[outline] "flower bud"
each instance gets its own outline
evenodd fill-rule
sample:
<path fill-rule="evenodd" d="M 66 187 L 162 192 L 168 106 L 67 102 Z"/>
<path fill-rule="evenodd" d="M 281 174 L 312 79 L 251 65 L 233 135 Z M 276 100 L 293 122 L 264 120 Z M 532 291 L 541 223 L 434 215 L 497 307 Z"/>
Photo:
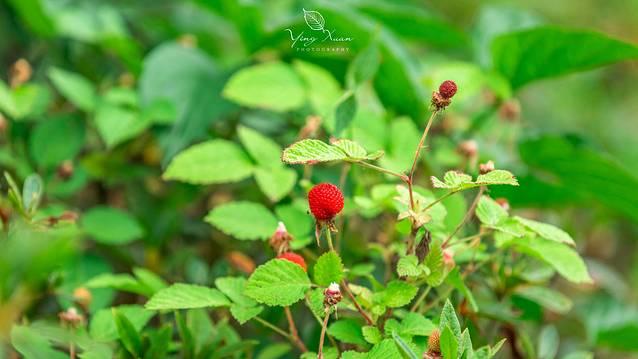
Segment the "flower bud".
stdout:
<path fill-rule="evenodd" d="M 443 261 L 444 265 L 447 270 L 451 270 L 454 268 L 455 264 L 454 257 L 454 253 L 452 250 L 448 249 L 444 249 L 443 252 Z"/>
<path fill-rule="evenodd" d="M 482 174 L 486 174 L 494 170 L 495 168 L 494 162 L 491 160 L 489 160 L 489 161 L 485 163 L 479 164 L 479 173 Z"/>
<path fill-rule="evenodd" d="M 429 352 L 440 353 L 440 332 L 438 329 L 434 329 L 428 339 L 428 350 Z"/>
<path fill-rule="evenodd" d="M 335 306 L 342 300 L 342 296 L 339 284 L 332 282 L 324 291 L 324 305 L 326 308 L 330 307 Z"/>
<path fill-rule="evenodd" d="M 478 143 L 474 140 L 467 140 L 462 142 L 458 144 L 457 150 L 460 154 L 467 158 L 474 158 L 477 156 L 478 152 Z"/>
<path fill-rule="evenodd" d="M 270 239 L 269 243 L 272 248 L 277 254 L 281 254 L 290 251 L 289 245 L 293 238 L 287 231 L 284 223 L 280 221 L 276 230 Z"/>
<path fill-rule="evenodd" d="M 68 326 L 75 328 L 84 323 L 84 316 L 78 312 L 76 308 L 71 307 L 65 311 L 59 313 L 58 316 L 62 324 Z"/>

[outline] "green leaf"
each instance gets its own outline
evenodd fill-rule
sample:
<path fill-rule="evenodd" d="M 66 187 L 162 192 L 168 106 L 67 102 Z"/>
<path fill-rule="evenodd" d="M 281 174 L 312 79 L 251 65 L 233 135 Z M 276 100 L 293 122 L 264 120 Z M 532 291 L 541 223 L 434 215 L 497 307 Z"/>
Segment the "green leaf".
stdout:
<path fill-rule="evenodd" d="M 523 286 L 516 289 L 514 293 L 516 295 L 527 299 L 537 303 L 546 308 L 560 314 L 564 314 L 570 311 L 573 304 L 570 298 L 557 291 L 547 287 L 541 286 Z"/>
<path fill-rule="evenodd" d="M 460 340 L 461 334 L 461 327 L 453 306 L 449 299 L 447 299 L 440 316 L 439 327 L 440 332 L 443 333 L 446 328 L 451 330 L 457 344 Z"/>
<path fill-rule="evenodd" d="M 446 278 L 446 281 L 452 285 L 455 288 L 460 291 L 470 304 L 471 309 L 475 312 L 479 311 L 478 305 L 470 289 L 466 285 L 464 280 L 459 271 L 458 266 L 450 272 Z"/>
<path fill-rule="evenodd" d="M 400 258 L 397 264 L 397 274 L 401 277 L 407 276 L 408 277 L 415 277 L 419 276 L 423 273 L 423 269 L 419 265 L 418 258 L 414 255 L 408 255 Z"/>
<path fill-rule="evenodd" d="M 430 270 L 430 274 L 426 278 L 426 282 L 430 285 L 434 287 L 438 286 L 442 283 L 445 278 L 445 271 L 443 259 L 442 240 L 439 238 L 434 238 L 430 244 L 430 250 L 425 258 L 424 263 L 429 270 Z"/>
<path fill-rule="evenodd" d="M 414 352 L 410 346 L 395 332 L 393 330 L 392 335 L 392 337 L 395 343 L 401 354 L 404 358 L 411 359 L 418 359 L 418 356 Z"/>
<path fill-rule="evenodd" d="M 496 38 L 492 45 L 492 54 L 495 69 L 507 77 L 515 89 L 534 80 L 562 75 L 574 72 L 587 70 L 620 61 L 638 59 L 638 48 L 634 45 L 610 38 L 603 34 L 594 32 L 567 30 L 554 27 L 538 27 L 533 29 L 507 34 Z"/>
<path fill-rule="evenodd" d="M 178 283 L 159 291 L 146 303 L 145 308 L 152 310 L 165 310 L 186 309 L 210 307 L 229 306 L 231 303 L 219 290 L 197 285 Z"/>
<path fill-rule="evenodd" d="M 136 219 L 126 212 L 112 207 L 97 206 L 92 208 L 85 214 L 81 218 L 81 227 L 89 236 L 93 237 L 96 241 L 107 244 L 125 244 L 140 238 L 144 235 L 144 230 L 136 220 Z"/>
<path fill-rule="evenodd" d="M 142 339 L 138 331 L 135 327 L 122 312 L 120 314 L 116 308 L 112 308 L 113 315 L 115 320 L 115 323 L 120 340 L 123 344 L 127 351 L 135 357 L 141 357 L 143 348 L 142 345 Z"/>
<path fill-rule="evenodd" d="M 364 338 L 368 343 L 372 344 L 376 344 L 382 341 L 383 337 L 379 330 L 376 326 L 365 326 L 363 327 L 362 328 L 362 334 Z"/>
<path fill-rule="evenodd" d="M 367 152 L 361 145 L 354 141 L 346 139 L 340 139 L 332 142 L 331 144 L 341 149 L 347 156 L 349 160 L 376 160 L 383 156 L 384 152 L 382 151 L 376 151 L 372 153 L 368 154 Z"/>
<path fill-rule="evenodd" d="M 429 336 L 436 327 L 432 322 L 420 313 L 409 312 L 403 319 L 400 327 L 399 332 L 401 335 L 416 336 Z"/>
<path fill-rule="evenodd" d="M 460 358 L 474 358 L 474 351 L 473 346 L 469 332 L 467 328 L 461 333 L 461 339 L 459 345 L 458 354 Z"/>
<path fill-rule="evenodd" d="M 381 60 L 378 45 L 374 39 L 365 49 L 359 52 L 350 65 L 349 72 L 355 86 L 370 80 L 374 77 L 378 70 Z"/>
<path fill-rule="evenodd" d="M 285 149 L 284 150 L 282 156 L 282 161 L 289 164 L 313 164 L 321 162 L 325 162 L 341 160 L 345 160 L 347 157 L 346 153 L 342 150 L 335 146 L 332 146 L 319 140 L 311 139 L 306 139 L 294 143 Z"/>
<path fill-rule="evenodd" d="M 274 141 L 255 130 L 244 126 L 238 126 L 237 133 L 242 144 L 251 156 L 261 168 L 278 168 L 282 166 L 281 159 L 281 147 Z"/>
<path fill-rule="evenodd" d="M 22 196 L 22 201 L 24 209 L 27 213 L 32 214 L 36 211 L 42 198 L 43 193 L 44 189 L 44 185 L 41 177 L 37 174 L 30 174 L 25 180 L 23 185 Z"/>
<path fill-rule="evenodd" d="M 317 285 L 327 287 L 331 282 L 340 283 L 344 275 L 344 269 L 342 261 L 338 254 L 333 251 L 328 251 L 319 257 L 314 267 L 314 280 Z"/>
<path fill-rule="evenodd" d="M 557 270 L 562 276 L 571 281 L 577 283 L 591 283 L 592 280 L 582 259 L 576 251 L 564 244 L 549 240 L 537 237 L 527 237 L 515 239 L 514 243 L 515 247 L 522 251 L 538 258 L 549 264 Z"/>
<path fill-rule="evenodd" d="M 499 169 L 478 176 L 474 184 L 483 185 L 507 185 L 518 186 L 519 184 L 517 180 L 511 172 L 504 170 L 497 170 Z"/>
<path fill-rule="evenodd" d="M 154 293 L 150 289 L 128 274 L 121 274 L 103 273 L 92 278 L 87 282 L 84 285 L 89 288 L 111 288 L 116 290 L 149 296 Z"/>
<path fill-rule="evenodd" d="M 508 218 L 508 214 L 506 210 L 499 205 L 496 201 L 487 196 L 482 196 L 479 201 L 476 208 L 476 215 L 482 223 L 488 226 L 492 227 L 496 226 L 503 221 Z"/>
<path fill-rule="evenodd" d="M 94 120 L 99 133 L 108 148 L 112 148 L 119 144 L 136 137 L 152 124 L 148 119 L 143 117 L 136 111 L 126 107 L 119 106 L 106 102 L 102 102 L 97 107 Z"/>
<path fill-rule="evenodd" d="M 289 353 L 291 349 L 291 345 L 287 343 L 276 343 L 274 344 L 270 344 L 260 351 L 256 359 L 278 359 Z"/>
<path fill-rule="evenodd" d="M 255 169 L 255 179 L 259 187 L 266 196 L 273 202 L 277 202 L 286 196 L 293 188 L 297 181 L 297 173 L 292 169 L 280 167 L 282 168 L 259 168 Z"/>
<path fill-rule="evenodd" d="M 501 170 L 495 170 L 486 174 L 478 176 L 476 181 L 472 181 L 472 177 L 466 174 L 455 171 L 449 171 L 445 173 L 443 181 L 440 180 L 434 176 L 431 177 L 433 187 L 448 189 L 452 191 L 458 191 L 477 187 L 487 185 L 509 185 L 518 186 L 518 182 L 514 176 L 509 171 Z"/>
<path fill-rule="evenodd" d="M 48 70 L 48 76 L 58 91 L 69 101 L 80 109 L 89 112 L 95 108 L 96 102 L 96 91 L 94 86 L 89 80 L 78 74 L 54 67 L 53 67 Z"/>
<path fill-rule="evenodd" d="M 314 64 L 298 60 L 293 60 L 293 69 L 300 75 L 304 83 L 309 101 L 315 113 L 321 116 L 330 116 L 335 105 L 341 97 L 342 91 L 340 84 L 329 71 L 322 67 Z"/>
<path fill-rule="evenodd" d="M 256 65 L 242 69 L 235 73 L 229 80 L 225 86 L 223 92 L 224 97 L 244 106 L 284 112 L 298 108 L 304 104 L 305 98 L 305 93 L 303 85 L 300 78 L 292 69 L 289 65 L 279 62 L 272 62 Z"/>
<path fill-rule="evenodd" d="M 577 351 L 568 354 L 562 357 L 562 359 L 594 359 L 594 355 L 592 352 L 582 351 Z"/>
<path fill-rule="evenodd" d="M 350 92 L 340 101 L 335 110 L 335 127 L 334 136 L 340 136 L 344 130 L 348 128 L 355 116 L 357 109 L 357 101 L 354 93 Z"/>
<path fill-rule="evenodd" d="M 356 320 L 352 319 L 340 319 L 330 325 L 327 332 L 332 336 L 342 342 L 352 344 L 365 346 L 367 343 L 364 338 L 362 332 L 362 327 L 360 322 Z"/>
<path fill-rule="evenodd" d="M 164 102 L 170 104 L 176 115 L 169 132 L 160 143 L 164 151 L 164 157 L 162 165 L 166 165 L 173 156 L 196 140 L 202 140 L 206 137 L 211 124 L 222 119 L 234 106 L 221 97 L 221 91 L 226 81 L 226 76 L 205 52 L 197 48 L 191 48 L 179 45 L 175 42 L 169 42 L 161 45 L 152 50 L 144 59 L 139 82 L 139 91 L 142 108 L 147 111 L 158 103 Z M 237 166 L 237 171 L 243 172 L 245 166 Z M 226 174 L 223 169 L 217 173 Z M 226 155 L 222 152 L 221 159 Z"/>
<path fill-rule="evenodd" d="M 242 277 L 223 277 L 215 279 L 215 286 L 234 303 L 239 304 L 243 306 L 249 307 L 254 306 L 257 304 L 254 300 L 246 296 L 244 293 L 246 285 L 246 279 Z"/>
<path fill-rule="evenodd" d="M 418 288 L 413 285 L 401 280 L 393 280 L 388 283 L 385 290 L 379 293 L 381 297 L 381 303 L 388 307 L 393 308 L 397 308 L 409 304 L 416 295 L 418 290 Z"/>
<path fill-rule="evenodd" d="M 164 180 L 177 180 L 183 182 L 194 184 L 211 184 L 231 182 L 237 182 L 250 176 L 253 171 L 253 166 L 243 151 L 234 143 L 224 140 L 217 139 L 204 142 L 190 147 L 177 155 L 171 162 L 163 175 Z"/>
<path fill-rule="evenodd" d="M 89 330 L 92 338 L 101 341 L 110 341 L 117 340 L 119 337 L 114 315 L 114 310 L 110 308 L 105 309 L 101 309 L 94 314 L 90 322 L 90 326 Z M 118 314 L 125 316 L 133 326 L 137 332 L 141 332 L 143 328 L 156 313 L 145 309 L 139 305 L 123 305 L 115 308 Z"/>
<path fill-rule="evenodd" d="M 16 350 L 26 358 L 40 358 L 63 359 L 68 358 L 68 355 L 53 349 L 47 338 L 27 326 L 15 325 L 11 330 L 11 343 Z"/>
<path fill-rule="evenodd" d="M 144 268 L 135 267 L 137 268 L 133 268 L 133 273 L 137 278 L 139 283 L 149 289 L 149 292 L 151 295 L 162 289 L 166 288 L 168 285 L 163 279 L 156 274 Z"/>
<path fill-rule="evenodd" d="M 258 267 L 249 278 L 245 290 L 245 295 L 254 299 L 258 302 L 271 306 L 289 306 L 304 298 L 306 292 L 310 289 L 311 285 L 310 281 L 305 271 L 298 265 L 287 260 L 273 259 Z"/>
<path fill-rule="evenodd" d="M 233 317 L 242 325 L 246 323 L 246 322 L 260 314 L 264 308 L 263 306 L 246 306 L 238 304 L 232 304 L 230 307 L 230 311 Z"/>
<path fill-rule="evenodd" d="M 367 358 L 372 359 L 404 359 L 395 344 L 393 339 L 384 339 L 379 343 L 375 345 L 368 353 Z"/>
<path fill-rule="evenodd" d="M 38 123 L 31 134 L 29 145 L 29 151 L 31 156 L 39 166 L 47 168 L 55 167 L 66 160 L 72 160 L 82 148 L 84 144 L 85 131 L 83 123 L 79 118 L 68 116 L 61 116 L 52 118 Z"/>
<path fill-rule="evenodd" d="M 543 327 L 539 336 L 538 347 L 538 359 L 553 359 L 555 358 L 559 348 L 559 342 L 560 340 L 558 332 L 555 327 L 551 325 L 546 325 L 548 326 Z"/>
<path fill-rule="evenodd" d="M 515 219 L 526 227 L 534 232 L 541 237 L 546 239 L 555 241 L 560 243 L 564 243 L 575 247 L 575 243 L 570 235 L 561 229 L 552 225 L 531 220 L 519 217 L 515 217 Z"/>
<path fill-rule="evenodd" d="M 264 240 L 270 237 L 275 231 L 277 227 L 277 221 L 273 214 L 265 207 L 259 203 L 249 202 L 230 202 L 216 207 L 206 216 L 205 220 L 223 232 L 236 238 L 242 240 L 252 240 L 259 239 Z"/>
<path fill-rule="evenodd" d="M 458 351 L 460 336 L 460 331 L 457 337 L 451 328 L 447 325 L 444 325 L 440 335 L 440 347 L 443 358 L 458 358 Z"/>

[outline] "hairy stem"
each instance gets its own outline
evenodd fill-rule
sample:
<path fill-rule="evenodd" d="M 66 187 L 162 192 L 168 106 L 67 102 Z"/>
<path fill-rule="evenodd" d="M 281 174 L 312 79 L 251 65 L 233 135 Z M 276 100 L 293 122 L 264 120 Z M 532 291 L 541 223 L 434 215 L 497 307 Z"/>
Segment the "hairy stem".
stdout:
<path fill-rule="evenodd" d="M 281 335 L 289 340 L 294 344 L 294 338 L 288 333 L 278 327 L 263 319 L 257 316 L 254 319 L 261 324 L 270 329 Z"/>
<path fill-rule="evenodd" d="M 391 170 L 378 166 L 372 164 L 364 161 L 359 161 L 357 162 L 353 162 L 364 167 L 366 167 L 377 171 L 383 173 L 400 178 L 402 181 L 406 182 L 407 180 L 407 176 L 401 173 L 395 172 Z"/>
<path fill-rule="evenodd" d="M 284 307 L 284 309 L 288 322 L 290 333 L 293 338 L 294 341 L 296 346 L 300 349 L 302 353 L 304 353 L 308 351 L 305 345 L 301 340 L 299 336 L 298 331 L 293 319 L 291 311 L 289 307 Z"/>
<path fill-rule="evenodd" d="M 350 299 L 351 300 L 358 311 L 362 316 L 364 318 L 368 325 L 374 325 L 374 323 L 367 313 L 366 313 L 357 301 L 353 294 L 350 290 L 348 284 L 348 283 L 344 278 L 341 283 L 342 286 Z"/>
<path fill-rule="evenodd" d="M 328 306 L 325 309 L 325 315 L 324 320 L 322 326 L 322 330 L 321 332 L 317 358 L 319 359 L 323 359 L 323 350 L 324 342 L 327 326 L 327 325 L 329 318 L 329 314 L 330 310 Z"/>
<path fill-rule="evenodd" d="M 305 301 L 307 306 L 310 310 L 311 313 L 317 322 L 318 324 L 322 325 L 323 322 L 322 321 L 320 317 L 313 311 L 312 311 L 310 302 L 308 298 L 308 296 L 306 296 Z M 338 349 L 339 349 L 338 345 L 334 339 L 331 335 L 327 334 L 328 340 L 331 342 L 332 346 Z"/>
<path fill-rule="evenodd" d="M 481 186 L 476 196 L 461 222 L 458 224 L 454 230 L 446 239 L 442 244 L 442 248 L 446 248 L 449 242 L 452 238 L 469 220 L 473 215 L 477 205 L 479 201 L 485 190 L 485 186 Z"/>
<path fill-rule="evenodd" d="M 336 252 L 333 245 L 331 230 L 330 228 L 326 228 L 326 237 L 329 247 L 330 251 Z"/>

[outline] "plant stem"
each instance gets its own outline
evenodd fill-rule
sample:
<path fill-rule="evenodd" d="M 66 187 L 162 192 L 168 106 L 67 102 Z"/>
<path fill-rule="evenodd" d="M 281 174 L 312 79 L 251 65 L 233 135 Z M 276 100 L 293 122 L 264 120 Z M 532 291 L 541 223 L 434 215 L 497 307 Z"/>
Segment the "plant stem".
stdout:
<path fill-rule="evenodd" d="M 452 238 L 463 226 L 472 216 L 481 197 L 485 191 L 485 187 L 481 186 L 476 196 L 461 222 L 457 226 L 454 230 L 446 239 L 442 244 L 442 248 L 446 248 L 448 243 Z"/>
<path fill-rule="evenodd" d="M 293 338 L 294 341 L 296 346 L 300 349 L 302 353 L 304 353 L 308 351 L 305 345 L 301 340 L 299 336 L 298 331 L 293 319 L 292 314 L 289 307 L 284 307 L 284 310 L 288 321 L 290 333 Z"/>
<path fill-rule="evenodd" d="M 415 152 L 413 163 L 409 174 L 408 181 L 408 186 L 410 197 L 411 210 L 415 210 L 415 206 L 413 198 L 412 183 L 413 183 L 414 175 L 420 154 L 423 147 L 424 143 L 434 119 L 438 112 L 438 110 L 434 110 L 429 117 L 428 121 Z"/>
<path fill-rule="evenodd" d="M 439 203 L 449 197 L 459 192 L 459 190 L 454 190 L 447 193 L 430 203 L 423 209 L 424 211 L 431 208 L 438 203 Z"/>
<path fill-rule="evenodd" d="M 313 316 L 316 320 L 318 324 L 322 325 L 322 321 L 320 317 L 317 315 L 316 315 L 314 311 L 312 311 L 310 302 L 308 298 L 308 296 L 306 296 L 305 301 L 308 308 Z M 331 335 L 327 334 L 328 339 L 335 348 L 339 349 L 338 345 L 334 339 Z"/>
<path fill-rule="evenodd" d="M 347 282 L 344 278 L 341 283 L 342 286 L 350 299 L 351 300 L 358 311 L 362 316 L 364 318 L 368 325 L 374 325 L 374 323 L 367 313 L 365 313 L 365 312 L 356 300 L 356 299 L 353 294 L 350 290 Z"/>
<path fill-rule="evenodd" d="M 401 180 L 405 182 L 407 181 L 407 177 L 403 174 L 378 166 L 372 164 L 367 162 L 361 161 L 357 161 L 359 162 L 353 162 L 360 165 L 386 174 L 400 178 Z"/>
<path fill-rule="evenodd" d="M 289 340 L 294 344 L 294 338 L 283 330 L 267 321 L 257 316 L 254 319 L 266 327 L 272 330 L 281 335 Z"/>
<path fill-rule="evenodd" d="M 319 359 L 323 359 L 323 348 L 327 325 L 329 318 L 329 314 L 330 310 L 328 306 L 325 309 L 325 315 L 324 320 L 322 325 L 322 329 L 320 339 L 317 358 Z"/>
<path fill-rule="evenodd" d="M 429 293 L 432 288 L 432 287 L 428 285 L 424 291 L 423 289 L 423 291 L 419 297 L 413 305 L 410 310 L 411 312 L 415 312 Z"/>
<path fill-rule="evenodd" d="M 334 252 L 336 252 L 333 245 L 331 232 L 330 228 L 326 228 L 326 237 L 329 247 L 330 250 Z"/>

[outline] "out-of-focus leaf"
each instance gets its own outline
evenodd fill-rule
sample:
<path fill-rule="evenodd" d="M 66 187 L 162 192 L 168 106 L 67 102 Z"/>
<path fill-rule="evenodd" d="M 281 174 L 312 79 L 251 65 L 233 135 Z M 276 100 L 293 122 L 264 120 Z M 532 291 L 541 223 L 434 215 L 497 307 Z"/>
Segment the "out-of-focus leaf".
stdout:
<path fill-rule="evenodd" d="M 66 117 L 57 117 L 42 121 L 36 126 L 31 135 L 29 146 L 31 156 L 36 162 L 40 166 L 48 168 L 58 165 L 66 160 L 72 160 L 82 148 L 84 144 L 85 130 L 82 122 L 79 118 L 64 116 Z"/>
<path fill-rule="evenodd" d="M 538 359 L 554 359 L 558 351 L 559 341 L 559 336 L 558 332 L 554 326 L 549 325 L 544 327 L 541 331 L 538 341 Z"/>
<path fill-rule="evenodd" d="M 354 117 L 356 113 L 357 109 L 357 101 L 354 93 L 351 92 L 345 96 L 337 106 L 335 112 L 335 122 L 336 120 L 334 135 L 336 136 L 340 136 L 344 130 L 348 128 Z"/>
<path fill-rule="evenodd" d="M 136 220 L 136 219 L 126 212 L 112 207 L 98 207 L 94 207 L 81 217 L 81 226 L 86 232 L 89 235 L 97 241 L 109 244 L 125 244 L 140 238 L 144 235 L 144 230 Z"/>
<path fill-rule="evenodd" d="M 328 117 L 330 116 L 329 112 L 332 111 L 342 94 L 342 89 L 338 81 L 334 78 L 332 74 L 322 67 L 317 65 L 302 61 L 296 60 L 293 63 L 293 68 L 300 76 L 304 84 L 309 102 L 317 115 Z M 323 121 L 329 122 L 327 118 Z"/>
<path fill-rule="evenodd" d="M 251 128 L 243 126 L 238 126 L 237 133 L 239 138 L 243 146 L 260 167 L 267 168 L 277 168 L 282 166 L 281 159 L 281 147 L 276 142 L 255 130 Z"/>
<path fill-rule="evenodd" d="M 177 283 L 158 292 L 146 303 L 145 308 L 152 310 L 162 310 L 185 309 L 210 307 L 229 306 L 231 303 L 219 290 L 197 285 Z"/>
<path fill-rule="evenodd" d="M 352 62 L 349 69 L 349 75 L 352 81 L 355 86 L 370 80 L 376 75 L 381 61 L 378 45 L 376 41 L 374 39 L 365 49 L 358 53 L 354 60 Z"/>
<path fill-rule="evenodd" d="M 230 78 L 224 88 L 223 93 L 224 97 L 237 103 L 244 106 L 266 109 L 276 111 L 287 111 L 295 109 L 303 105 L 305 98 L 304 88 L 300 78 L 292 69 L 288 64 L 277 62 L 272 62 L 252 66 L 247 68 L 241 69 Z"/>
<path fill-rule="evenodd" d="M 54 350 L 48 340 L 43 336 L 34 331 L 30 327 L 15 325 L 11 331 L 11 342 L 15 349 L 26 358 L 41 358 L 62 359 L 67 358 L 69 356 L 59 351 Z"/>
<path fill-rule="evenodd" d="M 335 338 L 342 342 L 347 343 L 365 346 L 367 343 L 364 338 L 361 329 L 362 325 L 359 321 L 352 319 L 342 319 L 332 323 L 329 327 L 327 333 L 331 335 Z"/>
<path fill-rule="evenodd" d="M 47 37 L 54 35 L 56 30 L 55 25 L 45 8 L 41 0 L 10 0 L 9 3 L 34 32 L 40 35 Z"/>
<path fill-rule="evenodd" d="M 22 196 L 22 201 L 25 211 L 30 214 L 33 214 L 38 207 L 42 198 L 43 193 L 44 189 L 44 185 L 41 177 L 37 174 L 32 174 L 26 178 L 23 185 Z"/>
<path fill-rule="evenodd" d="M 119 335 L 114 316 L 113 309 L 109 308 L 105 309 L 101 309 L 95 313 L 90 322 L 90 333 L 92 338 L 101 341 L 110 341 L 118 339 Z M 156 313 L 145 309 L 139 305 L 123 305 L 115 308 L 118 314 L 126 317 L 130 322 L 136 331 L 140 332 L 142 329 Z"/>
<path fill-rule="evenodd" d="M 108 147 L 111 148 L 125 141 L 133 138 L 142 133 L 145 129 L 151 125 L 149 119 L 141 116 L 137 111 L 105 102 L 98 105 L 96 109 L 95 119 L 95 123 L 100 135 Z"/>
<path fill-rule="evenodd" d="M 548 309 L 560 314 L 564 314 L 570 311 L 572 307 L 572 300 L 559 292 L 550 288 L 539 286 L 525 286 L 517 289 L 514 294 L 533 301 Z"/>
<path fill-rule="evenodd" d="M 273 259 L 258 267 L 249 278 L 245 290 L 245 294 L 260 303 L 263 303 L 269 306 L 289 306 L 304 298 L 306 292 L 310 289 L 311 285 L 310 281 L 305 271 L 298 265 L 289 261 L 280 259 Z"/>
<path fill-rule="evenodd" d="M 575 242 L 568 233 L 557 227 L 552 225 L 531 220 L 519 217 L 515 217 L 515 219 L 526 227 L 534 232 L 541 237 L 550 240 L 575 246 Z"/>
<path fill-rule="evenodd" d="M 277 221 L 273 214 L 265 207 L 259 203 L 247 202 L 232 202 L 215 207 L 206 217 L 205 220 L 227 234 L 241 240 L 251 240 L 260 239 L 264 240 L 270 237 L 275 231 L 277 227 Z"/>
<path fill-rule="evenodd" d="M 48 72 L 49 77 L 57 89 L 63 96 L 80 109 L 88 112 L 94 110 L 97 100 L 96 91 L 94 86 L 89 80 L 78 74 L 57 68 L 51 67 Z"/>
<path fill-rule="evenodd" d="M 297 180 L 297 174 L 293 169 L 279 167 L 277 168 L 259 168 L 255 169 L 255 179 L 259 187 L 266 196 L 273 202 L 277 202 L 287 195 L 293 188 Z"/>
<path fill-rule="evenodd" d="M 613 39 L 601 33 L 567 30 L 554 27 L 541 27 L 500 36 L 494 40 L 492 47 L 492 54 L 495 69 L 507 77 L 514 88 L 519 87 L 535 80 L 562 75 L 574 72 L 588 70 L 616 62 L 638 58 L 638 47 L 632 44 Z"/>
<path fill-rule="evenodd" d="M 208 141 L 192 146 L 175 156 L 164 173 L 163 178 L 167 180 L 177 180 L 188 183 L 197 184 L 210 184 L 239 181 L 246 178 L 252 174 L 253 170 L 253 165 L 242 150 L 235 143 L 224 140 L 219 139 Z"/>

